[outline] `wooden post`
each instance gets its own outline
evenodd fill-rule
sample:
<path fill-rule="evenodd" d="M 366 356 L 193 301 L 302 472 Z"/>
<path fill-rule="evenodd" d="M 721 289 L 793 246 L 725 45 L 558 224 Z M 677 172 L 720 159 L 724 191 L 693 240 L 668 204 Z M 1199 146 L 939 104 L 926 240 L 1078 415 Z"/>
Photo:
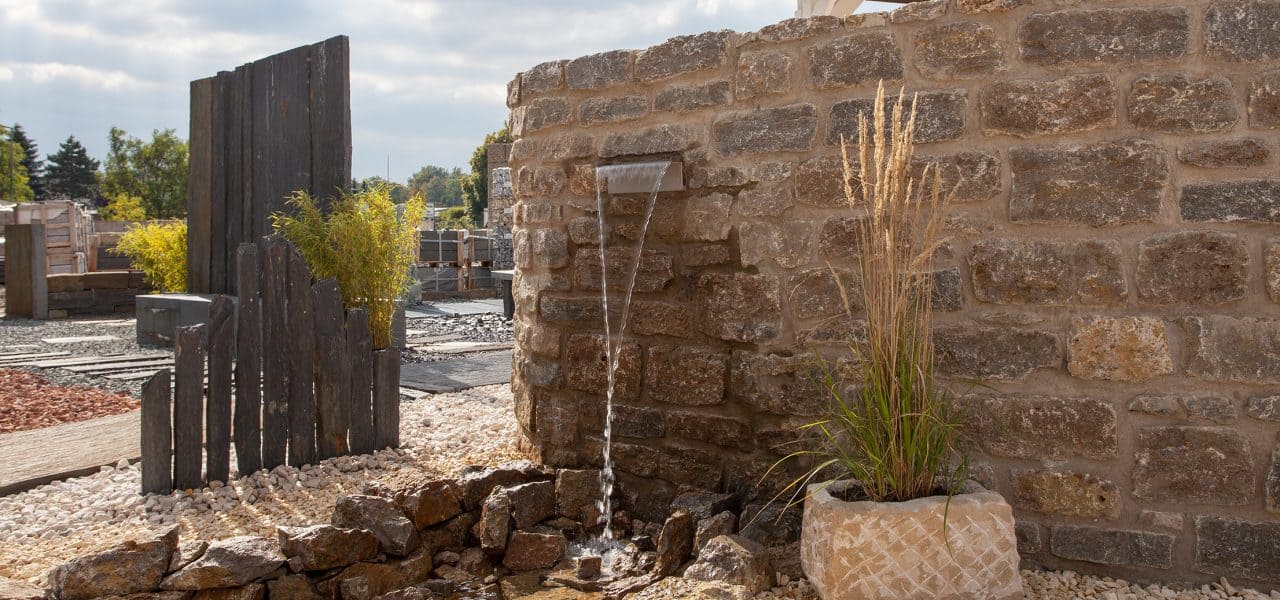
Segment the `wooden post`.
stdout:
<path fill-rule="evenodd" d="M 345 36 L 338 36 L 310 46 L 310 64 L 309 89 L 312 156 L 311 192 L 326 213 L 340 190 L 350 186 L 352 145 L 351 138 L 349 61 L 349 39 Z"/>
<path fill-rule="evenodd" d="M 142 494 L 167 494 L 173 490 L 172 451 L 172 427 L 170 407 L 170 384 L 171 370 L 163 369 L 147 380 L 142 389 L 141 424 Z"/>
<path fill-rule="evenodd" d="M 348 436 L 351 408 L 350 378 L 351 364 L 347 357 L 347 346 L 345 337 L 343 305 L 336 279 L 326 279 L 315 284 L 312 288 L 315 325 L 315 360 L 316 400 L 318 420 L 316 434 L 319 458 L 323 459 L 347 454 L 349 450 Z"/>
<path fill-rule="evenodd" d="M 289 443 L 288 460 L 290 465 L 297 467 L 316 463 L 316 409 L 314 391 L 314 329 L 311 302 L 311 275 L 304 260 L 292 247 L 288 245 L 288 309 L 287 322 L 289 349 L 289 397 L 288 401 Z"/>
<path fill-rule="evenodd" d="M 195 293 L 206 293 L 210 291 L 211 273 L 211 238 L 214 145 L 213 119 L 215 87 L 213 77 L 192 81 L 190 85 L 190 114 L 187 204 L 188 233 L 187 237 L 188 291 Z"/>
<path fill-rule="evenodd" d="M 206 334 L 207 325 L 179 327 L 175 347 L 175 366 L 176 370 L 173 415 L 174 463 L 173 485 L 179 489 L 189 489 L 202 487 L 203 481 L 201 476 L 203 431 L 202 422 L 202 408 Z"/>
<path fill-rule="evenodd" d="M 245 243 L 238 248 L 236 259 L 236 286 L 239 293 L 238 306 L 235 377 L 236 381 L 236 394 L 233 431 L 239 472 L 244 476 L 262 468 L 261 431 L 261 304 L 259 296 L 259 265 L 257 245 Z"/>
<path fill-rule="evenodd" d="M 230 462 L 231 420 L 232 416 L 231 395 L 233 356 L 235 344 L 235 306 L 230 297 L 225 295 L 217 295 L 210 304 L 208 351 L 208 396 L 206 404 L 206 477 L 208 481 L 228 481 Z"/>
<path fill-rule="evenodd" d="M 379 450 L 386 448 L 399 446 L 399 393 L 400 353 L 399 349 L 392 347 L 373 352 L 374 366 L 373 407 L 375 448 Z"/>
<path fill-rule="evenodd" d="M 262 468 L 271 469 L 285 463 L 288 438 L 288 409 L 289 343 L 286 322 L 287 263 L 288 247 L 282 240 L 268 239 L 263 242 L 262 253 L 265 257 L 262 273 L 262 320 L 263 324 L 262 347 L 262 374 Z"/>
<path fill-rule="evenodd" d="M 353 454 L 370 454 L 375 450 L 373 428 L 372 393 L 373 375 L 373 357 L 371 345 L 371 337 L 366 308 L 356 308 L 348 311 L 346 321 L 346 343 L 350 366 L 350 449 Z"/>
<path fill-rule="evenodd" d="M 45 224 L 26 224 L 22 225 L 9 225 L 5 227 L 6 243 L 6 305 L 6 315 L 44 320 L 48 318 L 48 302 L 46 244 Z"/>

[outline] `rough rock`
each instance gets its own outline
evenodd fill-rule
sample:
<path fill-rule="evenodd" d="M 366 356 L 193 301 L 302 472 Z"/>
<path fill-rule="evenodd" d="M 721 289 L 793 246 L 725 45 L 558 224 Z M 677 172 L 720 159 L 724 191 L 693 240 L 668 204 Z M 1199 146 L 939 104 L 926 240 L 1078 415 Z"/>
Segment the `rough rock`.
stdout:
<path fill-rule="evenodd" d="M 791 269 L 806 264 L 811 260 L 818 226 L 816 222 L 805 220 L 793 220 L 778 222 L 771 220 L 752 220 L 740 224 L 738 229 L 740 258 L 743 266 L 758 266 L 771 260 L 784 269 Z"/>
<path fill-rule="evenodd" d="M 1005 134 L 1023 137 L 1079 132 L 1114 125 L 1117 97 L 1111 79 L 1103 74 L 1085 74 L 1044 81 L 1022 79 L 995 83 L 985 89 L 981 98 L 981 110 L 983 126 L 988 134 Z"/>
<path fill-rule="evenodd" d="M 323 600 L 309 580 L 305 575 L 289 575 L 267 581 L 267 591 L 268 597 L 274 600 L 283 598 L 289 600 Z"/>
<path fill-rule="evenodd" d="M 267 589 L 267 586 L 261 583 L 253 583 L 241 587 L 203 590 L 196 592 L 191 600 L 264 600 Z"/>
<path fill-rule="evenodd" d="M 1166 395 L 1144 394 L 1136 397 L 1129 402 L 1128 409 L 1132 412 L 1136 412 L 1158 416 L 1196 420 L 1205 420 L 1217 423 L 1228 423 L 1235 420 L 1238 416 L 1236 408 L 1231 399 L 1215 396 L 1175 395 Z"/>
<path fill-rule="evenodd" d="M 1148 75 L 1135 80 L 1129 93 L 1128 114 L 1130 123 L 1142 129 L 1181 134 L 1195 134 L 1219 131 L 1229 128 L 1239 120 L 1239 113 L 1230 81 L 1220 76 L 1194 80 L 1184 74 Z"/>
<path fill-rule="evenodd" d="M 644 377 L 649 399 L 670 404 L 692 406 L 715 405 L 723 402 L 725 393 L 725 381 L 728 368 L 728 355 L 711 349 L 684 345 L 656 345 L 650 347 Z"/>
<path fill-rule="evenodd" d="M 838 17 L 827 15 L 823 15 L 807 18 L 796 18 L 786 19 L 774 24 L 763 27 L 758 33 L 758 39 L 767 42 L 784 42 L 805 39 L 825 33 L 840 30 L 843 24 L 842 20 Z"/>
<path fill-rule="evenodd" d="M 191 540 L 180 543 L 175 551 L 172 555 L 168 568 L 168 572 L 173 572 L 179 570 L 192 562 L 201 556 L 208 547 L 208 542 L 203 540 Z"/>
<path fill-rule="evenodd" d="M 1139 243 L 1136 279 L 1138 295 L 1144 300 L 1158 304 L 1197 304 L 1208 305 L 1228 303 L 1244 298 L 1247 293 L 1250 257 L 1246 242 L 1237 235 L 1206 231 L 1185 231 L 1154 236 Z"/>
<path fill-rule="evenodd" d="M 1253 179 L 1255 180 L 1223 181 L 1189 184 L 1183 187 L 1180 202 L 1182 220 L 1190 221 L 1213 222 L 1250 222 L 1268 224 L 1280 223 L 1280 203 L 1275 199 L 1280 198 L 1280 179 Z"/>
<path fill-rule="evenodd" d="M 1191 377 L 1211 381 L 1229 381 L 1259 383 L 1280 383 L 1280 362 L 1272 358 L 1280 354 L 1280 320 L 1246 317 L 1207 316 L 1183 318 L 1182 323 L 1187 333 L 1185 372 Z"/>
<path fill-rule="evenodd" d="M 636 119 L 646 114 L 649 108 L 648 99 L 643 96 L 623 96 L 614 98 L 589 98 L 581 102 L 578 108 L 579 122 L 585 126 L 600 123 L 610 123 Z"/>
<path fill-rule="evenodd" d="M 691 412 L 669 412 L 665 414 L 664 429 L 667 436 L 705 442 L 726 447 L 735 447 L 748 452 L 754 445 L 752 430 L 749 422 L 738 418 L 717 416 Z"/>
<path fill-rule="evenodd" d="M 495 467 L 477 466 L 469 467 L 460 474 L 455 482 L 461 493 L 464 510 L 469 511 L 477 509 L 496 487 L 517 485 L 535 479 L 550 478 L 550 474 L 545 472 L 543 468 L 528 461 L 515 461 Z"/>
<path fill-rule="evenodd" d="M 1068 344 L 1068 370 L 1074 376 L 1087 379 L 1118 381 L 1144 381 L 1154 377 L 1173 373 L 1173 364 L 1169 346 L 1169 335 L 1164 321 L 1154 317 L 1099 317 L 1090 319 L 1073 319 L 1072 334 Z"/>
<path fill-rule="evenodd" d="M 937 327 L 933 333 L 936 347 L 936 366 L 940 373 L 961 378 L 995 380 L 1021 380 L 1037 369 L 1061 367 L 1063 360 L 1057 335 L 1049 331 L 981 326 L 970 324 L 958 324 Z"/>
<path fill-rule="evenodd" d="M 954 155 L 938 156 L 917 156 L 912 163 L 912 177 L 927 186 L 932 186 L 936 172 L 941 176 L 941 193 L 950 203 L 957 204 L 985 201 L 1000 195 L 1002 189 L 1000 160 L 998 156 L 981 152 L 965 152 Z M 929 169 L 926 180 L 925 168 Z"/>
<path fill-rule="evenodd" d="M 730 83 L 726 81 L 718 81 L 701 85 L 675 86 L 664 89 L 654 97 L 653 108 L 654 112 L 661 111 L 689 112 L 701 109 L 727 105 L 732 103 L 733 95 Z"/>
<path fill-rule="evenodd" d="M 1259 75 L 1250 82 L 1248 101 L 1249 122 L 1252 127 L 1273 129 L 1280 128 L 1280 70 L 1273 70 Z"/>
<path fill-rule="evenodd" d="M 636 269 L 633 290 L 638 293 L 656 292 L 662 289 L 674 278 L 672 255 L 655 249 L 644 249 L 637 262 L 634 249 L 630 248 L 613 247 L 606 250 L 605 257 L 607 272 L 602 275 L 600 265 L 601 258 L 598 251 L 576 253 L 572 262 L 574 284 L 578 289 L 594 291 L 600 290 L 604 284 L 603 276 L 607 275 L 611 291 L 618 290 L 627 284 L 632 268 Z"/>
<path fill-rule="evenodd" d="M 829 399 L 819 383 L 820 371 L 811 356 L 760 353 L 735 351 L 732 357 L 729 388 L 737 398 L 756 410 L 778 415 L 813 416 L 827 414 Z"/>
<path fill-rule="evenodd" d="M 0 577 L 0 598 L 7 600 L 43 600 L 46 592 L 42 589 L 24 582 L 2 577 Z"/>
<path fill-rule="evenodd" d="M 914 98 L 917 114 L 913 139 L 916 144 L 920 144 L 959 139 L 965 132 L 965 115 L 968 97 L 965 90 L 952 91 L 924 92 L 908 97 L 904 103 L 904 112 L 909 113 Z M 836 103 L 831 108 L 826 144 L 839 146 L 842 140 L 850 147 L 856 147 L 859 137 L 859 115 L 865 115 L 869 123 L 874 110 L 874 99 L 856 99 Z M 899 96 L 886 96 L 886 106 L 893 107 L 899 100 Z M 893 125 L 886 119 L 886 131 Z"/>
<path fill-rule="evenodd" d="M 687 305 L 656 301 L 637 301 L 633 301 L 631 317 L 628 326 L 630 331 L 638 335 L 661 335 L 682 338 L 692 337 L 696 332 L 692 320 L 692 309 Z M 689 264 L 686 258 L 685 266 Z"/>
<path fill-rule="evenodd" d="M 913 37 L 915 52 L 914 64 L 924 77 L 937 80 L 958 79 L 986 76 L 1006 70 L 1006 64 L 1004 44 L 990 26 L 974 22 L 956 22 L 929 26 L 917 31 Z"/>
<path fill-rule="evenodd" d="M 582 507 L 598 500 L 601 493 L 600 482 L 601 471 L 594 469 L 562 469 L 557 472 L 555 487 L 556 507 L 558 514 L 571 519 L 582 519 Z"/>
<path fill-rule="evenodd" d="M 1087 398 L 1058 397 L 1030 395 L 1004 395 L 963 399 L 967 424 L 983 448 L 992 455 L 1006 458 L 1049 459 L 1079 457 L 1100 461 L 1114 459 L 1117 454 L 1117 414 L 1110 402 Z"/>
<path fill-rule="evenodd" d="M 714 538 L 724 535 L 732 535 L 736 529 L 737 519 L 731 511 L 724 511 L 714 516 L 697 520 L 694 544 L 694 552 L 699 552 Z"/>
<path fill-rule="evenodd" d="M 503 565 L 515 571 L 549 568 L 555 564 L 564 554 L 567 543 L 564 536 L 558 533 L 554 534 L 535 533 L 523 531 L 517 531 L 512 534 L 504 556 Z"/>
<path fill-rule="evenodd" d="M 794 192 L 791 186 L 779 185 L 775 186 L 762 186 L 751 189 L 744 189 L 738 194 L 734 212 L 740 215 L 750 217 L 778 217 L 794 204 Z"/>
<path fill-rule="evenodd" d="M 677 36 L 640 52 L 636 55 L 634 70 L 636 78 L 643 82 L 655 81 L 672 77 L 679 74 L 721 66 L 725 62 L 728 45 L 734 33 L 730 31 L 725 30 L 694 35 Z"/>
<path fill-rule="evenodd" d="M 511 130 L 513 135 L 521 136 L 547 128 L 568 123 L 573 119 L 573 106 L 564 98 L 548 97 L 538 98 L 513 110 L 511 114 Z"/>
<path fill-rule="evenodd" d="M 1242 139 L 1218 140 L 1201 142 L 1178 149 L 1177 156 L 1182 163 L 1198 167 L 1216 169 L 1223 168 L 1244 168 L 1263 165 L 1270 159 L 1271 147 L 1266 141 L 1260 138 L 1240 138 Z"/>
<path fill-rule="evenodd" d="M 892 34 L 888 32 L 860 32 L 816 45 L 807 50 L 811 69 L 810 76 L 813 86 L 818 89 L 825 89 L 852 86 L 876 82 L 880 80 L 897 81 L 903 79 L 903 59 Z"/>
<path fill-rule="evenodd" d="M 795 181 L 797 199 L 802 203 L 820 208 L 841 208 L 849 206 L 844 187 L 845 183 L 843 165 L 841 157 L 817 157 L 806 160 L 798 166 Z"/>
<path fill-rule="evenodd" d="M 158 587 L 169 565 L 172 554 L 177 550 L 178 538 L 178 528 L 172 528 L 154 537 L 141 541 L 127 541 L 113 546 L 102 552 L 74 559 L 55 568 L 49 573 L 47 587 L 55 597 L 64 600 L 87 600 L 104 595 L 125 595 L 133 593 L 152 591 Z"/>
<path fill-rule="evenodd" d="M 1160 205 L 1169 176 L 1166 152 L 1160 145 L 1144 140 L 1122 141 L 1060 147 L 1045 146 L 1015 147 L 1010 150 L 1010 164 L 1014 180 L 1009 209 L 1010 221 L 1022 222 L 1100 226 L 1152 221 L 1160 215 Z"/>
<path fill-rule="evenodd" d="M 806 319 L 843 314 L 848 309 L 856 310 L 860 305 L 856 276 L 850 271 L 821 267 L 792 273 L 788 279 L 787 284 L 788 295 L 787 304 L 792 314 L 799 319 Z M 847 297 L 849 306 L 844 305 Z M 840 293 L 843 287 L 844 294 Z"/>
<path fill-rule="evenodd" d="M 744 111 L 718 113 L 711 129 L 712 142 L 719 153 L 725 157 L 751 153 L 786 152 L 798 152 L 810 150 L 815 134 L 818 120 L 815 105 L 803 103 L 777 107 L 770 107 Z"/>
<path fill-rule="evenodd" d="M 1122 268 L 1122 255 L 1120 245 L 1112 241 L 1057 242 L 1033 240 L 991 239 L 975 241 L 968 258 L 972 274 L 974 294 L 980 301 L 1001 304 L 1066 305 L 1072 304 L 1095 305 L 1122 304 L 1127 295 L 1127 286 Z"/>
<path fill-rule="evenodd" d="M 1246 439 L 1232 428 L 1201 426 L 1144 427 L 1138 430 L 1132 494 L 1139 499 L 1226 506 L 1243 505 L 1251 500 L 1254 484 L 1252 456 Z"/>
<path fill-rule="evenodd" d="M 432 554 L 424 549 L 420 549 L 406 558 L 379 563 L 362 562 L 354 564 L 344 569 L 338 574 L 322 582 L 317 586 L 322 597 L 331 598 L 344 598 L 352 597 L 349 592 L 356 593 L 355 597 L 369 599 L 425 581 L 429 578 L 432 570 Z"/>
<path fill-rule="evenodd" d="M 1196 571 L 1236 577 L 1245 577 L 1262 580 L 1272 577 L 1280 570 L 1280 522 L 1255 522 L 1231 517 L 1199 516 L 1195 520 L 1195 559 Z"/>
<path fill-rule="evenodd" d="M 742 585 L 752 593 L 757 594 L 773 586 L 774 580 L 773 572 L 766 549 L 756 542 L 741 536 L 722 535 L 711 540 L 699 553 L 696 560 L 683 574 L 685 578 L 704 581 L 722 581 L 734 585 Z"/>
<path fill-rule="evenodd" d="M 664 523 L 657 541 L 657 561 L 654 568 L 653 575 L 657 577 L 665 577 L 671 575 L 691 554 L 694 541 L 694 522 L 689 513 L 683 510 L 676 510 Z"/>
<path fill-rule="evenodd" d="M 1280 396 L 1269 396 L 1263 397 L 1251 398 L 1248 402 L 1247 409 L 1247 413 L 1251 418 L 1266 421 L 1275 421 L 1280 422 Z"/>
<path fill-rule="evenodd" d="M 213 541 L 201 557 L 182 569 L 164 578 L 160 586 L 167 590 L 200 590 L 212 588 L 223 588 L 240 587 L 268 576 L 284 565 L 286 558 L 281 551 L 280 545 L 276 540 L 249 536 L 243 536 Z"/>
<path fill-rule="evenodd" d="M 586 56 L 570 61 L 564 67 L 565 79 L 570 89 L 583 90 L 596 90 L 626 82 L 630 77 L 635 54 L 628 50 L 616 50 Z"/>
<path fill-rule="evenodd" d="M 1280 4 L 1264 0 L 1233 0 L 1213 3 L 1206 9 L 1204 38 L 1205 52 L 1210 58 L 1242 62 L 1257 62 L 1280 58 L 1280 36 L 1272 26 L 1280 20 Z"/>
<path fill-rule="evenodd" d="M 442 479 L 429 482 L 408 491 L 400 503 L 406 513 L 410 516 L 416 528 L 423 529 L 446 521 L 461 513 L 461 500 L 459 491 L 450 480 Z"/>
<path fill-rule="evenodd" d="M 474 536 L 479 539 L 481 549 L 494 557 L 505 551 L 512 526 L 511 509 L 511 501 L 509 496 L 501 490 L 497 490 L 484 501 L 479 521 L 474 525 Z"/>
<path fill-rule="evenodd" d="M 369 531 L 353 529 L 344 529 L 327 525 L 317 525 L 308 527 L 278 526 L 277 533 L 280 548 L 294 572 L 326 570 L 345 566 L 361 561 L 371 560 L 380 552 L 377 538 Z"/>
<path fill-rule="evenodd" d="M 521 81 L 520 86 L 521 93 L 540 93 L 554 91 L 563 87 L 564 83 L 564 66 L 567 61 L 559 60 L 539 64 L 522 73 L 520 77 Z"/>
<path fill-rule="evenodd" d="M 405 556 L 418 547 L 420 540 L 416 527 L 399 506 L 391 500 L 374 496 L 351 495 L 338 497 L 331 522 L 335 527 L 366 530 L 373 533 L 383 551 L 392 556 Z"/>
<path fill-rule="evenodd" d="M 1070 10 L 1032 14 L 1017 28 L 1022 58 L 1034 64 L 1051 65 L 1108 62 L 1133 62 L 1172 59 L 1187 53 L 1191 21 L 1190 11 L 1184 8 L 1109 8 L 1093 10 Z"/>
<path fill-rule="evenodd" d="M 1080 560 L 1099 564 L 1166 569 L 1171 567 L 1174 536 L 1169 534 L 1121 530 L 1109 530 L 1091 527 L 1067 526 L 1052 526 L 1050 530 L 1050 549 L 1054 555 L 1071 560 Z"/>
<path fill-rule="evenodd" d="M 662 124 L 635 131 L 608 134 L 601 143 L 599 154 L 600 158 L 611 158 L 621 156 L 644 155 L 686 151 L 698 145 L 700 140 L 699 132 L 687 125 L 673 124 Z"/>
<path fill-rule="evenodd" d="M 1090 474 L 1072 471 L 1032 470 L 1015 470 L 1013 477 L 1015 491 L 1014 504 L 1023 510 L 1089 519 L 1099 518 L 1114 519 L 1120 517 L 1121 499 L 1118 488 L 1115 483 Z"/>
<path fill-rule="evenodd" d="M 683 239 L 687 241 L 723 241 L 728 239 L 732 224 L 730 217 L 734 197 L 726 193 L 713 193 L 688 199 L 685 207 Z"/>
<path fill-rule="evenodd" d="M 736 97 L 741 100 L 782 93 L 790 89 L 791 69 L 792 59 L 782 52 L 766 51 L 742 52 L 739 57 L 736 73 Z"/>
<path fill-rule="evenodd" d="M 781 334 L 781 308 L 777 280 L 769 275 L 738 273 L 729 274 L 717 273 L 708 273 L 701 276 L 697 283 L 699 303 L 698 308 L 699 329 L 706 334 L 723 340 L 745 342 L 763 342 L 775 339 Z"/>
<path fill-rule="evenodd" d="M 789 507 L 785 498 L 770 502 L 754 502 L 745 506 L 742 512 L 739 534 L 766 547 L 775 547 L 798 542 L 801 532 L 802 520 L 801 507 Z"/>
<path fill-rule="evenodd" d="M 607 345 L 603 335 L 569 335 L 566 374 L 566 382 L 570 388 L 581 391 L 602 394 L 608 391 L 608 359 Z M 633 342 L 624 342 L 619 351 L 618 368 L 615 374 L 615 399 L 630 400 L 637 398 L 640 394 L 641 372 L 641 359 L 640 346 Z M 599 306 L 598 299 L 592 299 Z"/>
<path fill-rule="evenodd" d="M 711 518 L 720 513 L 727 511 L 736 511 L 736 503 L 737 499 L 733 494 L 709 492 L 686 492 L 676 496 L 671 503 L 671 510 L 687 512 L 694 523 Z"/>
<path fill-rule="evenodd" d="M 509 497 L 511 505 L 511 514 L 517 529 L 527 529 L 555 515 L 556 506 L 555 483 L 551 481 L 537 481 L 506 488 L 502 491 Z"/>

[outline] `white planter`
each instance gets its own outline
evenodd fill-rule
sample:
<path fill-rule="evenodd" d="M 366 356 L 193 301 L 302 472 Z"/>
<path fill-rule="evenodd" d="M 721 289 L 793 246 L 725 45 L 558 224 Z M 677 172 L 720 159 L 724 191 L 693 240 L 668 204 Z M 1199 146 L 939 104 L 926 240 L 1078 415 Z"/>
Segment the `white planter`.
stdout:
<path fill-rule="evenodd" d="M 961 493 L 951 498 L 949 510 L 946 496 L 936 496 L 898 503 L 844 502 L 831 494 L 855 484 L 851 482 L 837 482 L 822 490 L 820 484 L 812 485 L 804 507 L 801 558 L 804 571 L 823 600 L 882 599 L 1019 599 L 1023 597 L 1012 510 L 1000 495 L 969 481 Z M 946 513 L 946 538 L 943 529 L 944 509 Z"/>

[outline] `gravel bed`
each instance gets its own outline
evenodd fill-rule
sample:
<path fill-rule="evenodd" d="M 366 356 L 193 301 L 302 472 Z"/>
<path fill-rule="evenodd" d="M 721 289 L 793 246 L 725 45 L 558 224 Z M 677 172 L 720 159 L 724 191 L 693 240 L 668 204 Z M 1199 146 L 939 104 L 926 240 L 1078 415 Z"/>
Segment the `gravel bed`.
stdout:
<path fill-rule="evenodd" d="M 116 355 L 160 352 L 168 349 L 140 346 L 136 340 L 136 323 L 133 314 L 119 314 L 84 318 L 41 321 L 15 318 L 0 319 L 0 352 L 22 351 L 31 353 L 61 351 L 70 352 L 72 356 Z M 88 386 L 113 392 L 122 392 L 137 398 L 141 398 L 141 388 L 145 380 L 123 381 L 83 375 L 62 369 L 41 369 L 33 367 L 18 367 L 41 376 L 56 386 Z M 116 339 L 104 341 L 50 344 L 42 340 L 51 338 L 105 336 L 109 335 Z"/>
<path fill-rule="evenodd" d="M 490 343 L 509 343 L 514 340 L 512 322 L 499 314 L 488 313 L 474 315 L 436 316 L 413 318 L 406 321 L 407 328 L 419 332 L 409 336 L 410 340 L 417 337 L 456 335 L 455 341 Z M 419 363 L 457 358 L 463 354 L 443 354 L 424 352 L 421 346 L 410 346 L 409 350 L 402 354 L 402 361 Z"/>
<path fill-rule="evenodd" d="M 105 392 L 91 387 L 69 387 L 50 385 L 42 374 L 32 373 L 24 370 L 0 368 L 0 433 L 24 431 L 123 413 L 139 408 L 140 402 L 127 394 Z"/>

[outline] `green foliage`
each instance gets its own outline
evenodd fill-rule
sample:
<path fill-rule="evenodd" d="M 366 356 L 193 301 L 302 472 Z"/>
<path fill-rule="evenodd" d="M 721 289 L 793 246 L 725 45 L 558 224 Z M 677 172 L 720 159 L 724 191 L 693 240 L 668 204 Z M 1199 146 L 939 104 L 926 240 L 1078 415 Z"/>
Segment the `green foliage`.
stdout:
<path fill-rule="evenodd" d="M 346 307 L 367 306 L 374 347 L 389 348 L 396 299 L 402 296 L 409 284 L 409 270 L 415 258 L 418 243 L 417 224 L 423 220 L 426 205 L 419 196 L 409 198 L 400 216 L 388 186 L 376 186 L 351 194 L 346 194 L 331 205 L 329 215 L 325 217 L 315 199 L 304 192 L 295 193 L 289 200 L 295 214 L 275 213 L 272 217 L 275 230 L 294 244 L 317 278 L 336 278 Z"/>
<path fill-rule="evenodd" d="M 58 152 L 49 156 L 45 177 L 48 198 L 65 197 L 72 199 L 96 199 L 99 195 L 97 173 L 100 163 L 88 156 L 86 150 L 74 136 L 70 136 L 60 146 Z"/>
<path fill-rule="evenodd" d="M 148 219 L 142 201 L 139 197 L 125 194 L 119 194 L 109 199 L 105 207 L 99 211 L 102 219 L 112 221 L 143 221 Z"/>
<path fill-rule="evenodd" d="M 353 192 L 357 194 L 376 190 L 380 189 L 384 189 L 394 204 L 404 204 L 410 199 L 411 195 L 407 187 L 399 183 L 389 181 L 380 176 L 373 176 L 358 182 L 353 180 Z"/>
<path fill-rule="evenodd" d="M 408 190 L 411 195 L 418 195 L 424 198 L 429 206 L 443 207 L 448 206 L 463 206 L 463 181 L 466 177 L 460 169 L 456 168 L 450 170 L 434 165 L 427 165 L 414 174 L 408 181 Z"/>
<path fill-rule="evenodd" d="M 128 136 L 124 130 L 113 127 L 109 134 L 109 151 L 104 170 L 102 192 L 109 198 L 128 196 L 140 198 L 147 217 L 155 219 L 182 218 L 186 213 L 188 166 L 188 144 L 176 136 L 174 129 L 154 130 L 150 142 Z"/>
<path fill-rule="evenodd" d="M 35 196 L 31 187 L 28 172 L 23 163 L 24 155 L 23 148 L 16 140 L 13 130 L 0 126 L 0 199 L 17 202 L 28 202 L 34 200 Z"/>
<path fill-rule="evenodd" d="M 143 271 L 148 282 L 156 289 L 166 292 L 184 292 L 187 288 L 187 224 L 182 221 L 163 223 L 151 223 L 134 226 L 128 229 L 112 252 L 129 257 L 134 268 Z"/>
<path fill-rule="evenodd" d="M 451 207 L 442 210 L 437 213 L 437 217 L 435 223 L 435 230 L 458 229 L 469 229 L 472 225 L 471 218 L 466 209 L 462 207 Z"/>
<path fill-rule="evenodd" d="M 469 213 L 473 222 L 482 225 L 484 224 L 484 212 L 487 207 L 488 193 L 488 174 L 487 145 L 494 143 L 509 143 L 513 141 L 505 127 L 498 131 L 487 134 L 482 144 L 475 149 L 469 162 L 471 173 L 462 183 L 463 195 Z"/>
<path fill-rule="evenodd" d="M 28 184 L 36 200 L 44 200 L 45 190 L 43 181 L 44 163 L 40 158 L 38 146 L 26 133 L 20 124 L 15 124 L 11 131 L 11 140 L 21 146 L 23 154 L 20 161 L 28 176 Z"/>

